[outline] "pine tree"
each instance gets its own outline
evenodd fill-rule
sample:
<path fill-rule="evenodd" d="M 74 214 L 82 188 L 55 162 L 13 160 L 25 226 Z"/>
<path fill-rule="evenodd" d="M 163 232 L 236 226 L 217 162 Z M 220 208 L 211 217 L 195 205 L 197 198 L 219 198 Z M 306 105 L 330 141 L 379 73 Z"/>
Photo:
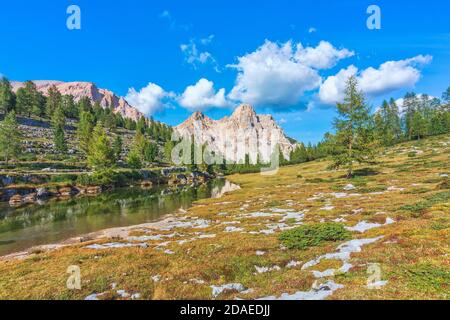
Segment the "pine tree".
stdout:
<path fill-rule="evenodd" d="M 164 155 L 165 161 L 169 162 L 167 163 L 172 163 L 172 150 L 173 150 L 175 146 L 175 142 L 171 140 L 169 140 L 165 143 L 164 148 Z"/>
<path fill-rule="evenodd" d="M 65 124 L 65 118 L 64 113 L 61 106 L 58 106 L 53 112 L 51 122 L 52 122 L 53 136 L 55 148 L 59 153 L 63 153 L 67 152 L 67 144 L 65 138 L 64 128 Z"/>
<path fill-rule="evenodd" d="M 406 135 L 408 140 L 412 140 L 415 129 L 414 130 L 414 125 L 413 121 L 415 113 L 418 112 L 418 106 L 419 102 L 416 94 L 414 93 L 407 93 L 404 98 L 404 102 L 403 104 L 405 111 L 405 127 Z"/>
<path fill-rule="evenodd" d="M 74 119 L 78 119 L 79 117 L 79 111 L 72 95 L 63 95 L 62 98 L 62 102 L 61 100 L 63 110 L 66 117 L 69 118 Z"/>
<path fill-rule="evenodd" d="M 32 114 L 36 116 L 42 116 L 44 112 L 45 99 L 43 95 L 38 91 L 35 84 L 31 81 L 26 81 L 23 88 L 18 89 L 16 96 L 16 110 L 18 114 L 27 115 L 29 118 Z"/>
<path fill-rule="evenodd" d="M 117 135 L 113 142 L 113 146 L 112 146 L 114 153 L 116 161 L 120 160 L 120 157 L 122 152 L 123 146 L 123 142 L 122 138 L 118 135 Z"/>
<path fill-rule="evenodd" d="M 45 111 L 46 114 L 48 118 L 52 119 L 54 111 L 60 108 L 62 111 L 62 96 L 61 94 L 56 87 L 56 86 L 52 85 L 48 90 L 48 94 L 46 102 Z"/>
<path fill-rule="evenodd" d="M 12 87 L 10 83 L 7 79 L 3 77 L 0 82 L 0 111 L 1 113 L 6 114 L 11 111 L 15 109 L 16 97 L 13 91 L 12 92 Z"/>
<path fill-rule="evenodd" d="M 352 76 L 347 80 L 344 103 L 337 103 L 338 116 L 335 120 L 334 125 L 336 132 L 335 143 L 334 147 L 336 148 L 337 154 L 333 156 L 333 161 L 332 168 L 346 167 L 347 171 L 347 177 L 352 177 L 354 172 L 354 163 L 372 162 L 374 155 L 374 149 L 375 143 L 373 129 L 369 108 L 365 102 L 365 98 L 362 92 L 358 90 L 356 77 Z"/>
<path fill-rule="evenodd" d="M 109 139 L 100 121 L 95 127 L 93 131 L 92 140 L 89 150 L 87 159 L 88 165 L 96 171 L 106 169 L 111 167 L 115 164 L 114 157 L 114 152 L 111 147 Z"/>
<path fill-rule="evenodd" d="M 79 114 L 81 115 L 82 112 L 87 112 L 91 113 L 92 111 L 92 105 L 91 100 L 86 96 L 84 96 L 79 100 L 78 105 Z"/>
<path fill-rule="evenodd" d="M 130 167 L 134 169 L 138 169 L 142 168 L 142 163 L 140 155 L 135 151 L 133 150 L 131 150 L 127 156 L 127 163 L 129 166 Z"/>
<path fill-rule="evenodd" d="M 394 142 L 398 142 L 400 141 L 402 136 L 401 119 L 400 115 L 399 108 L 396 102 L 392 97 L 389 102 L 388 124 L 392 133 L 394 137 Z"/>
<path fill-rule="evenodd" d="M 4 159 L 7 164 L 10 159 L 17 159 L 20 155 L 22 150 L 22 146 L 21 144 L 22 138 L 19 130 L 15 112 L 11 110 L 11 112 L 7 114 L 5 118 L 0 124 L 0 156 Z"/>
<path fill-rule="evenodd" d="M 80 149 L 87 155 L 89 153 L 91 138 L 92 140 L 92 133 L 94 126 L 94 119 L 91 113 L 83 111 L 80 115 L 80 120 L 78 124 L 77 134 L 79 142 Z"/>

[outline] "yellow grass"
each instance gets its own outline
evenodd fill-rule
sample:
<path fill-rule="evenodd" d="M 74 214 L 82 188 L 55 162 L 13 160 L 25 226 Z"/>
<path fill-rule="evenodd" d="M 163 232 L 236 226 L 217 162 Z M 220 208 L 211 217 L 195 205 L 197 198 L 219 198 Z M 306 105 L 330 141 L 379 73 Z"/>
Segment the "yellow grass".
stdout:
<path fill-rule="evenodd" d="M 438 201 L 417 212 L 401 208 L 407 205 L 414 205 L 438 193 L 450 191 L 437 188 L 444 179 L 441 175 L 450 172 L 450 135 L 400 145 L 380 152 L 379 164 L 369 168 L 377 174 L 362 176 L 349 180 L 343 178 L 344 171 L 327 171 L 329 163 L 325 160 L 281 168 L 278 174 L 271 176 L 253 174 L 229 176 L 229 180 L 240 185 L 242 189 L 218 199 L 199 200 L 187 213 L 176 213 L 178 219 L 206 219 L 210 225 L 205 228 L 177 228 L 170 231 L 137 228 L 130 233 L 135 236 L 178 233 L 172 238 L 148 241 L 149 248 L 130 248 L 99 250 L 86 249 L 86 243 L 48 252 L 35 253 L 22 260 L 15 259 L 0 261 L 0 299 L 82 299 L 93 293 L 104 293 L 101 299 L 119 299 L 116 289 L 123 289 L 130 293 L 139 293 L 141 299 L 212 299 L 211 285 L 239 283 L 254 290 L 247 293 L 225 292 L 217 298 L 224 299 L 245 298 L 249 299 L 310 290 L 315 280 L 310 270 L 301 270 L 302 264 L 326 253 L 335 252 L 340 242 L 330 242 L 303 250 L 287 250 L 280 245 L 277 230 L 274 234 L 250 233 L 267 229 L 268 225 L 280 223 L 280 216 L 253 217 L 248 214 L 259 212 L 268 212 L 272 209 L 292 209 L 305 212 L 303 223 L 319 223 L 342 218 L 345 226 L 351 227 L 362 221 L 384 224 L 388 217 L 396 222 L 363 232 L 352 232 L 353 239 L 383 236 L 381 240 L 363 247 L 361 252 L 352 254 L 350 262 L 353 266 L 349 273 L 336 275 L 332 280 L 345 286 L 335 292 L 329 299 L 450 299 L 450 201 Z M 379 289 L 367 289 L 368 267 L 377 263 L 381 269 L 381 280 L 388 280 L 387 284 Z M 75 264 L 81 268 L 82 290 L 70 290 L 66 288 L 67 268 Z M 324 260 L 314 269 L 321 271 L 331 268 L 339 268 L 341 262 L 334 260 Z M 258 274 L 254 266 L 267 267 L 278 266 L 282 269 Z M 413 145 L 422 151 L 414 157 L 407 156 Z M 332 193 L 343 193 L 360 195 L 335 198 Z M 342 190 L 349 182 L 355 186 L 356 190 L 346 191 Z M 292 268 L 285 268 L 290 261 L 298 261 L 299 265 Z M 243 228 L 237 232 L 225 232 L 226 227 Z M 198 233 L 217 236 L 213 238 L 198 238 Z M 292 227 L 296 222 L 294 218 L 283 222 Z M 116 242 L 118 240 L 104 239 L 94 243 Z M 160 251 L 155 247 L 165 242 L 169 242 Z M 178 240 L 190 240 L 182 245 Z M 163 250 L 171 250 L 174 254 L 167 254 Z M 160 281 L 154 281 L 154 276 L 159 276 Z M 332 210 L 323 210 L 328 205 Z M 259 250 L 265 255 L 256 255 Z M 116 290 L 110 287 L 115 282 Z M 323 197 L 313 197 L 321 193 Z"/>

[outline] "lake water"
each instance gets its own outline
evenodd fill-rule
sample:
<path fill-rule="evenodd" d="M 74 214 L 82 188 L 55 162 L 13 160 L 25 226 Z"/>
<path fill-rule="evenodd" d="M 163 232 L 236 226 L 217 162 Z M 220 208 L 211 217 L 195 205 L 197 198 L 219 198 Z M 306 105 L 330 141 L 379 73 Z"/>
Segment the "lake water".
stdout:
<path fill-rule="evenodd" d="M 230 189 L 230 183 L 223 179 L 217 179 L 206 184 L 194 187 L 160 188 L 143 189 L 139 187 L 125 188 L 107 192 L 94 197 L 78 197 L 67 200 L 52 200 L 46 203 L 17 208 L 13 208 L 6 204 L 0 204 L 0 256 L 24 250 L 37 245 L 56 243 L 66 239 L 109 228 L 130 226 L 160 220 L 164 215 L 176 212 L 179 208 L 187 209 L 198 199 L 221 196 L 226 189 Z"/>

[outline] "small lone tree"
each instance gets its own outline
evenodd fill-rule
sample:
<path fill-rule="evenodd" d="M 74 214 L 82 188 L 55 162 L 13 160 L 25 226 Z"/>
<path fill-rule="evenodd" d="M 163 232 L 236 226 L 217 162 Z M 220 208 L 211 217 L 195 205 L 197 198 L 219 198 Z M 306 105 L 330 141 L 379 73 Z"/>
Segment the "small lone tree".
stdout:
<path fill-rule="evenodd" d="M 112 146 L 116 161 L 120 160 L 120 157 L 122 152 L 123 146 L 123 142 L 122 138 L 118 135 L 117 135 L 113 142 L 113 146 Z"/>
<path fill-rule="evenodd" d="M 93 115 L 89 112 L 86 112 L 82 111 L 80 115 L 80 120 L 78 124 L 77 135 L 79 142 L 79 148 L 87 155 L 89 152 L 90 145 L 92 137 L 92 133 L 94 125 L 94 119 Z"/>
<path fill-rule="evenodd" d="M 108 168 L 114 165 L 115 161 L 114 156 L 114 152 L 111 147 L 110 142 L 103 127 L 101 123 L 99 122 L 94 129 L 93 134 L 92 142 L 89 149 L 87 160 L 89 166 L 95 170 L 100 170 Z"/>
<path fill-rule="evenodd" d="M 376 145 L 374 137 L 374 132 L 369 108 L 366 104 L 364 94 L 358 90 L 358 84 L 356 78 L 353 76 L 348 79 L 346 87 L 344 102 L 337 104 L 338 116 L 335 120 L 334 125 L 336 131 L 336 135 L 334 141 L 334 151 L 336 152 L 333 157 L 333 163 L 331 167 L 336 169 L 342 167 L 347 168 L 347 178 L 352 177 L 354 172 L 354 163 L 362 163 L 366 162 L 370 163 L 374 157 L 374 149 Z"/>
<path fill-rule="evenodd" d="M 21 140 L 22 138 L 19 130 L 15 112 L 11 111 L 0 124 L 0 156 L 4 159 L 7 164 L 10 159 L 17 159 L 20 155 L 22 151 Z"/>
<path fill-rule="evenodd" d="M 65 118 L 64 113 L 61 106 L 58 106 L 53 112 L 51 120 L 53 132 L 53 137 L 55 148 L 58 152 L 63 153 L 67 152 L 67 144 L 65 138 L 64 125 L 65 127 Z"/>

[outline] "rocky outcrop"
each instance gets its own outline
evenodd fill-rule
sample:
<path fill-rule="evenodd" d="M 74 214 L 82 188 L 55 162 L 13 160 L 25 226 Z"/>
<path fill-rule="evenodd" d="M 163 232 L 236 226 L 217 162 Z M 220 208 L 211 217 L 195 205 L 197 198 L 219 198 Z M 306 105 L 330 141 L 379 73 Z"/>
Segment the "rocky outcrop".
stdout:
<path fill-rule="evenodd" d="M 183 123 L 174 129 L 180 136 L 188 138 L 194 136 L 197 143 L 208 145 L 212 151 L 223 156 L 225 159 L 237 162 L 241 162 L 245 160 L 246 153 L 250 156 L 250 160 L 255 164 L 257 160 L 265 162 L 269 162 L 277 144 L 285 158 L 289 159 L 291 153 L 295 147 L 285 135 L 283 131 L 277 124 L 271 115 L 257 115 L 252 106 L 248 105 L 240 105 L 230 117 L 226 117 L 220 120 L 214 120 L 206 116 L 200 112 L 195 113 Z"/>
<path fill-rule="evenodd" d="M 48 90 L 51 86 L 55 86 L 59 91 L 62 94 L 72 95 L 77 102 L 83 97 L 88 97 L 93 102 L 99 102 L 103 108 L 112 107 L 114 113 L 119 113 L 125 118 L 131 119 L 135 121 L 139 120 L 144 115 L 131 105 L 123 98 L 119 97 L 109 90 L 98 88 L 94 83 L 88 82 L 65 82 L 57 81 L 38 80 L 33 81 L 36 85 L 37 89 L 45 95 L 47 94 Z M 24 85 L 23 82 L 12 82 L 13 91 L 16 91 Z"/>

